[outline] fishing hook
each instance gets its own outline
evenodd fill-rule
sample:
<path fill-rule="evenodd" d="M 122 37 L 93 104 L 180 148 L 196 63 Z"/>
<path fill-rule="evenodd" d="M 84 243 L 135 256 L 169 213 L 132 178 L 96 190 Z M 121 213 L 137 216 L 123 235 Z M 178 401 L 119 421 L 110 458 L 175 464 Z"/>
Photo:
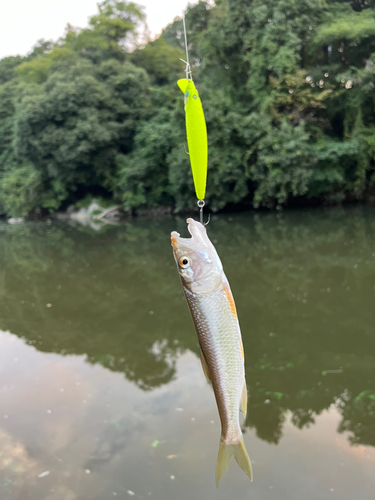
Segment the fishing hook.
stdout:
<path fill-rule="evenodd" d="M 197 204 L 200 210 L 200 222 L 203 226 L 207 226 L 209 224 L 210 220 L 210 214 L 208 214 L 208 219 L 206 223 L 204 223 L 203 214 L 203 209 L 205 205 L 205 201 L 203 200 L 199 200 L 198 199 Z"/>

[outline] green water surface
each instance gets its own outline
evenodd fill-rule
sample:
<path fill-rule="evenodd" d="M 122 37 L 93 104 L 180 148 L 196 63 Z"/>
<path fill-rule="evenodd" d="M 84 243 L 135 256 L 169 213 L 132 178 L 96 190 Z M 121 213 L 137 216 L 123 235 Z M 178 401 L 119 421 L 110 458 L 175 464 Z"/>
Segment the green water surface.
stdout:
<path fill-rule="evenodd" d="M 214 215 L 207 230 L 221 257 L 235 298 L 243 336 L 249 397 L 248 414 L 244 427 L 245 442 L 253 463 L 253 484 L 232 461 L 218 491 L 213 480 L 220 433 L 220 424 L 213 394 L 200 366 L 197 341 L 172 256 L 169 235 L 173 229 L 186 236 L 186 224 L 183 218 L 141 219 L 95 229 L 70 222 L 41 222 L 12 225 L 0 223 L 0 500 L 100 500 L 120 498 L 171 500 L 244 499 L 269 500 L 373 500 L 375 487 L 375 208 L 355 207 L 266 214 Z"/>

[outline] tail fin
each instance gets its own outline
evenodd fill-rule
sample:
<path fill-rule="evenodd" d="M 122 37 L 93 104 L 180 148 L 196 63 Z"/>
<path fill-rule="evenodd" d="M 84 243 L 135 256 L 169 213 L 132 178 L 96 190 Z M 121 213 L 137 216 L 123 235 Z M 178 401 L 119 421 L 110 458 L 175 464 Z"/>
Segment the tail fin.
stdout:
<path fill-rule="evenodd" d="M 227 445 L 224 442 L 222 437 L 220 440 L 219 451 L 217 460 L 216 469 L 216 486 L 219 487 L 219 481 L 226 471 L 228 467 L 229 463 L 231 457 L 234 456 L 238 464 L 245 473 L 250 477 L 251 481 L 253 480 L 253 475 L 251 463 L 245 445 L 244 440 L 242 435 L 240 440 L 237 444 Z"/>

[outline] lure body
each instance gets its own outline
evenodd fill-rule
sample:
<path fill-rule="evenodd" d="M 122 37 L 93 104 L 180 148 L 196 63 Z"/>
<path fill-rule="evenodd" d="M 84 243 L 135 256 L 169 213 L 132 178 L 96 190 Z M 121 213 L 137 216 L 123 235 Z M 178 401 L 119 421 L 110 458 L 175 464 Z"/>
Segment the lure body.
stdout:
<path fill-rule="evenodd" d="M 212 384 L 219 412 L 222 428 L 216 471 L 216 480 L 217 486 L 229 463 L 230 459 L 233 455 L 241 467 L 252 480 L 252 468 L 245 446 L 239 420 L 240 409 L 246 415 L 247 395 L 244 366 L 244 354 L 240 330 L 235 305 L 228 281 L 223 271 L 221 262 L 214 247 L 207 236 L 205 227 L 192 219 L 188 219 L 188 228 L 193 238 L 181 238 L 177 232 L 172 232 L 171 238 L 174 255 L 185 294 L 197 333 L 201 352 L 201 362 L 206 376 Z"/>
<path fill-rule="evenodd" d="M 185 104 L 186 126 L 188 146 L 192 171 L 196 194 L 199 200 L 204 200 L 205 196 L 207 176 L 208 151 L 207 140 L 207 132 L 205 119 L 202 104 L 197 90 L 192 80 L 182 79 L 177 82 L 180 89 L 185 94 Z"/>

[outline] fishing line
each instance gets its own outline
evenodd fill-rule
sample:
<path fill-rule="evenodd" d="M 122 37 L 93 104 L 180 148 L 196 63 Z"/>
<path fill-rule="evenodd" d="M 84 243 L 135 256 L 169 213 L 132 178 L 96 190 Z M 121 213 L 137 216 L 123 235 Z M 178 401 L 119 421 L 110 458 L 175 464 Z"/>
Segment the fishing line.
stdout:
<path fill-rule="evenodd" d="M 188 49 L 187 40 L 187 34 L 185 21 L 185 17 L 184 12 L 182 16 L 183 21 L 184 37 L 185 43 L 186 61 L 180 58 L 180 60 L 186 64 L 185 70 L 186 78 L 186 79 L 191 80 L 192 80 L 192 73 L 190 64 L 189 59 Z"/>

